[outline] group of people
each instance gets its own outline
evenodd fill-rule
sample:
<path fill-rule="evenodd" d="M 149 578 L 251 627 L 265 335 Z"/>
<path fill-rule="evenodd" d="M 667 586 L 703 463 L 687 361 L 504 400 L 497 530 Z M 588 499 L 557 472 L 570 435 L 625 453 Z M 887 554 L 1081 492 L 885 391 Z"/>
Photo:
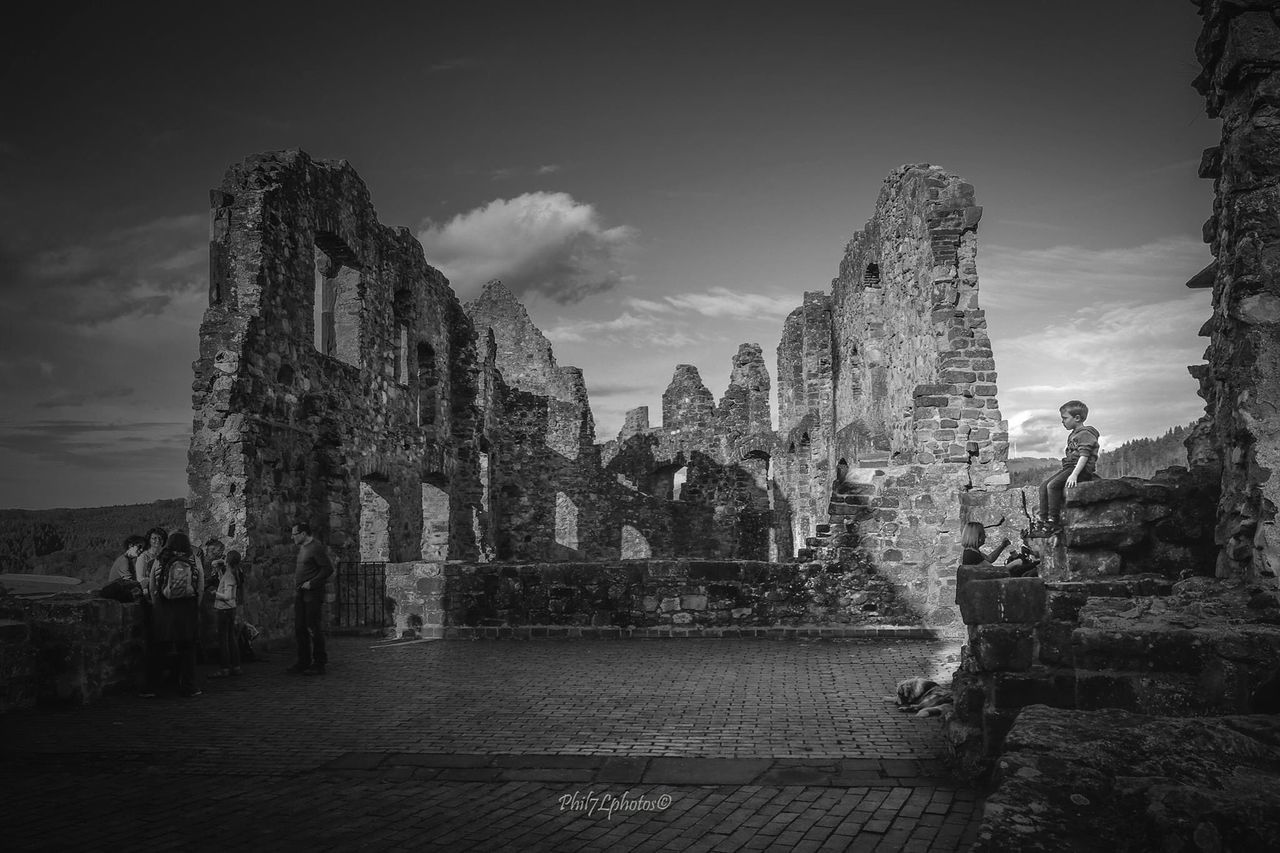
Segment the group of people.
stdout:
<path fill-rule="evenodd" d="M 112 565 L 104 591 L 125 588 L 141 603 L 144 613 L 146 681 L 142 696 L 156 696 L 169 652 L 175 657 L 173 671 L 180 696 L 195 697 L 202 692 L 196 683 L 195 673 L 200 634 L 201 602 L 211 593 L 222 667 L 212 677 L 241 675 L 240 645 L 236 614 L 243 602 L 248 567 L 237 550 L 227 550 L 221 540 L 211 539 L 201 548 L 193 548 L 187 533 L 154 527 L 143 536 L 131 535 L 124 540 L 124 551 Z"/>
<path fill-rule="evenodd" d="M 1080 400 L 1071 400 L 1061 406 L 1059 412 L 1062 425 L 1069 432 L 1061 468 L 1042 482 L 1039 487 L 1039 513 L 1023 536 L 1028 540 L 1048 538 L 1062 532 L 1061 510 L 1065 502 L 1065 490 L 1095 478 L 1100 435 L 1097 429 L 1084 423 L 1088 416 L 1088 407 Z M 1011 543 L 1007 538 L 989 553 L 982 550 L 986 537 L 986 528 L 980 522 L 967 522 L 962 533 L 962 565 L 994 564 L 1000 555 Z M 1040 558 L 1039 551 L 1027 540 L 1007 561 L 1006 566 L 1014 577 L 1035 574 Z"/>
<path fill-rule="evenodd" d="M 245 601 L 248 567 L 238 550 L 227 550 L 219 539 L 211 539 L 194 549 L 187 533 L 155 527 L 143 535 L 130 535 L 124 540 L 123 551 L 109 571 L 104 593 L 116 598 L 116 590 L 140 602 L 144 613 L 146 654 L 146 683 L 141 695 L 154 698 L 160 686 L 167 658 L 174 656 L 173 673 L 179 695 L 192 698 L 202 693 L 195 680 L 202 604 L 211 595 L 218 640 L 220 668 L 210 677 L 233 677 L 241 674 L 241 623 L 238 614 Z M 334 569 L 323 544 L 314 537 L 306 521 L 292 525 L 290 534 L 298 550 L 295 568 L 295 631 L 299 658 L 288 672 L 309 675 L 324 675 L 328 661 L 321 616 L 327 581 Z"/>

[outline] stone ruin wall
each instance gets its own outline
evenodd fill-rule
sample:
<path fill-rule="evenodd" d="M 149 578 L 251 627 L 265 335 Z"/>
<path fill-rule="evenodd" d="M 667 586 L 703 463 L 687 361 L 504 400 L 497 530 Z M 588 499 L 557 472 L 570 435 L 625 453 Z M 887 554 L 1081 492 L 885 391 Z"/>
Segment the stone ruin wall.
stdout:
<path fill-rule="evenodd" d="M 256 570 L 250 609 L 269 632 L 287 626 L 294 550 L 287 533 L 293 519 L 307 518 L 339 562 L 384 561 L 398 624 L 428 624 L 441 617 L 441 561 L 553 562 L 677 558 L 788 561 L 827 520 L 837 459 L 883 466 L 860 475 L 875 493 L 855 518 L 865 553 L 884 566 L 921 618 L 945 625 L 947 568 L 955 564 L 963 493 L 999 485 L 1006 439 L 994 396 L 994 366 L 976 298 L 972 188 L 932 167 L 905 167 L 890 175 L 871 224 L 852 242 L 831 295 L 811 292 L 787 320 L 779 356 L 780 430 L 773 432 L 769 414 L 770 379 L 758 344 L 740 346 L 727 390 L 718 403 L 692 365 L 679 365 L 663 398 L 663 424 L 650 427 L 646 408 L 632 410 L 618 438 L 598 445 L 582 372 L 556 363 L 551 346 L 510 291 L 495 281 L 464 309 L 408 231 L 379 225 L 364 184 L 345 162 L 320 162 L 294 151 L 258 155 L 233 168 L 212 198 L 211 283 L 196 372 L 189 508 L 191 533 L 199 543 L 214 536 L 244 553 Z M 879 265 L 878 281 L 867 278 L 870 263 Z"/>
<path fill-rule="evenodd" d="M 1215 201 L 1204 231 L 1215 261 L 1187 285 L 1212 289 L 1212 315 L 1200 332 L 1209 339 L 1205 365 L 1192 366 L 1207 412 L 1188 442 L 1189 462 L 1221 479 L 1215 538 L 1221 549 L 1216 570 L 1219 577 L 1237 576 L 1274 583 L 1280 564 L 1280 531 L 1275 520 L 1280 498 L 1280 479 L 1273 474 L 1280 466 L 1280 138 L 1280 4 L 1273 2 L 1233 2 L 1202 0 L 1198 3 L 1205 24 L 1196 48 L 1203 70 L 1193 85 L 1205 98 L 1208 116 L 1223 119 L 1221 144 L 1204 152 L 1199 174 L 1214 181 Z"/>
<path fill-rule="evenodd" d="M 888 175 L 868 224 L 848 244 L 830 295 L 806 292 L 804 304 L 788 318 L 779 355 L 783 490 L 791 504 L 796 539 L 820 545 L 830 530 L 836 543 L 851 542 L 892 578 L 920 618 L 935 626 L 958 625 L 954 594 L 961 524 L 968 520 L 1005 524 L 989 532 L 992 539 L 1013 535 L 1026 519 L 1016 493 L 1007 491 L 1008 427 L 998 408 L 994 357 L 977 295 L 976 228 L 981 216 L 971 185 L 935 166 L 908 164 Z M 830 502 L 832 482 L 843 460 L 859 494 L 849 504 Z"/>
<path fill-rule="evenodd" d="M 295 552 L 288 533 L 293 520 L 307 520 L 339 563 L 478 557 L 480 545 L 490 538 L 481 474 L 482 417 L 493 401 L 481 398 L 487 364 L 478 357 L 473 327 L 440 273 L 429 266 L 412 232 L 379 225 L 365 185 L 345 161 L 316 161 L 299 151 L 257 155 L 232 168 L 212 195 L 210 303 L 202 323 L 193 389 L 195 416 L 189 456 L 188 519 L 193 542 L 216 538 L 241 551 L 253 570 L 249 610 L 268 632 L 287 632 Z"/>
<path fill-rule="evenodd" d="M 735 356 L 729 386 L 718 404 L 693 365 L 677 365 L 671 382 L 663 395 L 663 425 L 650 427 L 647 406 L 631 410 L 617 438 L 601 446 L 601 459 L 607 481 L 630 509 L 622 551 L 623 558 L 685 556 L 707 558 L 785 561 L 792 555 L 784 542 L 780 548 L 775 532 L 775 494 L 769 474 L 774 442 L 769 410 L 770 380 L 758 344 L 742 344 Z"/>

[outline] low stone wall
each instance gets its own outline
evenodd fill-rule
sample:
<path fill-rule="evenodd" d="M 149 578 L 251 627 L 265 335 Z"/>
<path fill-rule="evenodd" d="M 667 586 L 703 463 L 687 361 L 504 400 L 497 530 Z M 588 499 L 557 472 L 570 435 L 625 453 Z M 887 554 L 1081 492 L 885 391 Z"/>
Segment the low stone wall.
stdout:
<path fill-rule="evenodd" d="M 143 638 L 142 610 L 139 605 L 122 603 L 81 593 L 62 593 L 39 598 L 0 595 L 0 712 L 57 702 L 86 703 L 99 699 L 106 690 L 134 684 L 142 670 Z"/>
<path fill-rule="evenodd" d="M 387 594 L 394 612 L 395 634 L 440 638 L 520 636 L 735 636 L 806 631 L 841 636 L 884 633 L 887 627 L 915 630 L 922 636 L 933 636 L 923 624 L 923 616 L 903 601 L 893 583 L 864 561 L 854 565 L 782 564 L 748 561 L 652 561 L 582 563 L 476 564 L 405 563 L 387 566 Z"/>
<path fill-rule="evenodd" d="M 1154 572 L 1174 579 L 1188 575 L 1214 575 L 1217 551 L 1214 539 L 1215 509 L 1218 485 L 1179 466 L 1162 470 L 1149 480 L 1132 477 L 1086 482 L 1068 491 L 1064 511 L 1064 530 L 1044 556 L 1040 575 L 1050 580 L 1076 580 L 1084 578 Z"/>
<path fill-rule="evenodd" d="M 953 680 L 955 706 L 945 730 L 954 756 L 965 771 L 978 774 L 1002 753 L 1005 737 L 1023 709 L 1032 705 L 1081 710 L 1118 709 L 1145 715 L 1200 717 L 1246 713 L 1252 691 L 1273 673 L 1280 656 L 1280 599 L 1237 580 L 1192 577 L 1177 582 L 1152 574 L 1067 582 L 1007 577 L 1004 569 L 961 567 L 959 603 L 970 637 Z"/>

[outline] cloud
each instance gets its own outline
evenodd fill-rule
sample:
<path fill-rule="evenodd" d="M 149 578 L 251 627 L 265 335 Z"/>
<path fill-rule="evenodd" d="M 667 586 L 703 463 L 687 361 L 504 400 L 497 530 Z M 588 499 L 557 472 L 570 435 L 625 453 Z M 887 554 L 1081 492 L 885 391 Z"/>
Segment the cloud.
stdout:
<path fill-rule="evenodd" d="M 625 344 L 636 347 L 675 348 L 693 344 L 700 339 L 677 328 L 673 329 L 670 322 L 627 312 L 611 320 L 563 320 L 545 332 L 548 339 L 556 343 L 581 343 L 585 342 Z"/>
<path fill-rule="evenodd" d="M 172 467 L 171 457 L 179 450 L 185 451 L 190 441 L 190 423 L 152 422 L 115 423 L 109 424 L 83 420 L 45 420 L 23 423 L 0 423 L 0 449 L 35 458 L 46 464 L 70 464 L 77 468 L 128 471 L 140 466 L 150 468 L 163 464 Z"/>
<path fill-rule="evenodd" d="M 1163 434 L 1169 427 L 1194 421 L 1204 409 L 1194 380 L 1187 374 L 1186 365 L 1202 363 L 1206 340 L 1197 336 L 1200 327 L 1211 312 L 1208 292 L 1187 290 L 1183 284 L 1208 261 L 1208 251 L 1192 237 L 1171 237 L 1132 247 L 1093 249 L 1073 245 L 1022 251 L 997 246 L 980 253 L 983 296 L 1000 377 L 1000 399 L 1018 455 L 1060 455 L 1065 436 L 1057 417 L 1057 406 L 1069 399 L 1083 399 L 1091 408 L 1089 423 L 1100 429 L 1104 449 L 1113 449 L 1129 439 Z"/>
<path fill-rule="evenodd" d="M 6 251 L 5 268 L 12 270 L 13 280 L 0 291 L 0 310 L 9 316 L 19 315 L 57 325 L 89 327 L 128 317 L 148 317 L 163 313 L 178 295 L 203 290 L 207 281 L 207 228 L 205 216 L 187 215 L 160 219 L 137 226 L 114 230 L 85 243 L 50 247 L 25 256 Z"/>
<path fill-rule="evenodd" d="M 207 219 L 202 214 L 164 218 L 93 234 L 72 243 L 0 249 L 0 315 L 21 320 L 10 324 L 0 339 L 0 390 L 6 402 L 0 424 L 0 506 L 81 505 L 130 499 L 144 500 L 181 493 L 184 487 L 185 447 L 189 439 L 191 362 L 197 354 L 199 321 L 207 303 Z M 74 413 L 75 420 L 50 420 L 52 413 Z"/>
<path fill-rule="evenodd" d="M 538 167 L 535 171 L 535 175 L 543 175 L 556 173 L 561 171 L 562 167 L 554 164 L 546 164 Z"/>
<path fill-rule="evenodd" d="M 125 386 L 119 386 L 111 388 L 86 392 L 64 391 L 57 392 L 45 399 L 35 404 L 35 408 L 41 409 L 82 407 L 91 403 L 128 397 L 134 393 L 134 388 Z"/>
<path fill-rule="evenodd" d="M 691 311 L 708 317 L 738 319 L 775 319 L 781 321 L 797 306 L 797 297 L 793 294 L 782 296 L 739 292 L 723 287 L 715 287 L 704 293 L 690 293 L 664 297 L 665 301 L 676 310 Z"/>
<path fill-rule="evenodd" d="M 566 193 L 535 192 L 508 199 L 499 199 L 440 224 L 428 221 L 418 235 L 429 260 L 446 274 L 459 294 L 473 294 L 487 281 L 500 278 L 516 295 L 539 294 L 561 304 L 575 303 L 593 294 L 611 290 L 627 279 L 624 271 L 638 233 L 628 226 L 605 227 L 594 206 L 578 202 Z"/>
<path fill-rule="evenodd" d="M 1160 239 L 1139 246 L 1101 249 L 1064 245 L 1032 250 L 1023 250 L 997 244 L 980 247 L 978 260 L 983 304 L 988 309 L 1034 310 L 1041 315 L 1060 316 L 1090 305 L 1118 301 L 1133 301 L 1139 297 L 1152 301 L 1172 299 L 1186 293 L 1184 284 L 1211 260 L 1208 250 L 1197 237 L 1178 236 Z"/>

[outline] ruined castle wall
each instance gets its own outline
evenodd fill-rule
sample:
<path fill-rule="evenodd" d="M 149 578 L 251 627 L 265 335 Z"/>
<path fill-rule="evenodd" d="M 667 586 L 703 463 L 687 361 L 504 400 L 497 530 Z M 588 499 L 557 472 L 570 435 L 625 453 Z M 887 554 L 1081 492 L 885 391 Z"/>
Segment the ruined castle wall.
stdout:
<path fill-rule="evenodd" d="M 491 466 L 495 499 L 496 552 L 499 559 L 544 560 L 570 560 L 617 555 L 617 543 L 605 526 L 605 510 L 599 498 L 600 467 L 593 420 L 583 374 L 578 368 L 558 365 L 548 341 L 513 294 L 501 282 L 493 281 L 465 308 L 479 333 L 493 337 L 502 417 L 495 427 Z"/>
<path fill-rule="evenodd" d="M 827 504 L 835 461 L 832 457 L 834 438 L 834 358 L 831 296 L 820 292 L 805 292 L 802 305 L 787 317 L 778 351 L 780 452 L 776 464 L 781 493 L 789 506 L 791 539 L 800 547 L 827 518 Z"/>
<path fill-rule="evenodd" d="M 981 215 L 971 185 L 935 166 L 903 165 L 887 177 L 870 220 L 848 244 L 830 295 L 806 292 L 804 304 L 788 317 L 779 351 L 780 437 L 787 448 L 777 478 L 790 509 L 795 543 L 815 558 L 843 560 L 849 548 L 861 550 L 893 583 L 901 597 L 925 625 L 960 629 L 954 594 L 961 525 L 971 519 L 1002 527 L 991 535 L 1013 533 L 1022 513 L 1007 492 L 1008 429 L 998 408 L 995 361 L 978 297 L 976 227 Z"/>
<path fill-rule="evenodd" d="M 769 412 L 770 380 L 759 345 L 743 343 L 734 358 L 729 386 L 718 404 L 693 365 L 678 365 L 663 398 L 663 426 L 649 427 L 647 408 L 630 411 L 618 438 L 600 447 L 605 476 L 603 493 L 611 496 L 607 503 L 615 507 L 625 557 L 710 557 L 764 560 L 777 558 L 781 509 L 775 505 L 773 476 L 776 443 Z"/>
<path fill-rule="evenodd" d="M 1221 549 L 1218 576 L 1273 579 L 1280 568 L 1280 530 L 1276 524 L 1276 509 L 1280 502 L 1280 481 L 1273 473 L 1280 465 L 1280 117 L 1280 5 L 1274 2 L 1233 3 L 1222 0 L 1200 0 L 1200 12 L 1206 22 L 1196 50 L 1204 70 L 1194 84 L 1205 97 L 1209 116 L 1222 118 L 1221 145 L 1205 152 L 1200 175 L 1214 180 L 1215 198 L 1213 214 L 1204 227 L 1215 260 L 1212 266 L 1188 283 L 1193 287 L 1213 287 L 1213 314 L 1200 334 L 1208 335 L 1207 364 L 1192 367 L 1206 402 L 1206 414 L 1189 443 L 1190 461 L 1202 468 L 1220 468 L 1221 496 L 1218 507 L 1216 539 Z"/>
<path fill-rule="evenodd" d="M 294 548 L 288 534 L 294 520 L 307 520 L 338 563 L 426 557 L 428 532 L 444 531 L 431 557 L 476 558 L 476 532 L 469 503 L 478 497 L 481 396 L 473 329 L 442 276 L 426 263 L 420 245 L 409 231 L 379 224 L 366 188 L 348 163 L 315 161 L 299 150 L 256 155 L 231 168 L 212 198 L 210 303 L 201 326 L 200 356 L 195 365 L 193 434 L 189 455 L 188 519 L 194 541 L 216 537 L 242 552 L 254 569 L 247 617 L 271 632 L 284 633 L 291 619 Z"/>
<path fill-rule="evenodd" d="M 900 167 L 887 177 L 871 220 L 849 243 L 832 288 L 836 360 L 835 427 L 842 439 L 833 450 L 837 456 L 853 457 L 851 429 L 866 429 L 874 444 L 886 445 L 894 464 L 928 464 L 945 461 L 982 465 L 979 475 L 1002 473 L 1008 447 L 1007 428 L 998 410 L 995 365 L 983 311 L 978 306 L 976 226 L 981 216 L 971 185 L 937 167 L 922 164 Z"/>

